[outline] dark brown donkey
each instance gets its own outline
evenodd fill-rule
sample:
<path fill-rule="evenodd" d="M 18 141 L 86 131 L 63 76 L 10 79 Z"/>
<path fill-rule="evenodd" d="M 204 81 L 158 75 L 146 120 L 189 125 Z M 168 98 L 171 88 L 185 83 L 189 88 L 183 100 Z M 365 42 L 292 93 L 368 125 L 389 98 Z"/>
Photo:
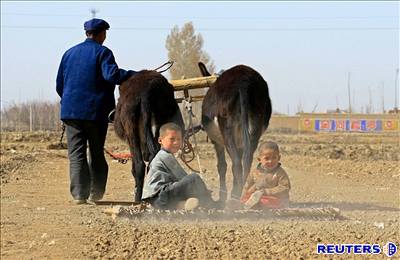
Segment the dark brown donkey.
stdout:
<path fill-rule="evenodd" d="M 204 98 L 202 106 L 202 124 L 208 135 L 214 145 L 217 156 L 217 165 L 220 181 L 220 200 L 225 201 L 227 197 L 226 184 L 226 172 L 227 166 L 225 157 L 224 146 L 232 159 L 233 186 L 231 194 L 232 198 L 239 198 L 245 181 L 248 175 L 253 159 L 253 155 L 261 135 L 267 129 L 269 122 L 272 110 L 267 83 L 258 72 L 247 66 L 239 65 L 223 72 L 209 90 Z M 211 76 L 203 63 L 198 63 L 203 76 Z"/>
<path fill-rule="evenodd" d="M 135 180 L 135 202 L 141 201 L 145 172 L 145 161 L 151 162 L 154 157 L 160 148 L 158 141 L 160 127 L 167 122 L 173 122 L 184 128 L 184 124 L 181 113 L 174 97 L 174 90 L 172 85 L 158 72 L 145 70 L 137 73 L 119 87 L 120 96 L 117 104 L 114 122 L 115 132 L 120 138 L 128 143 L 132 156 L 132 174 Z"/>

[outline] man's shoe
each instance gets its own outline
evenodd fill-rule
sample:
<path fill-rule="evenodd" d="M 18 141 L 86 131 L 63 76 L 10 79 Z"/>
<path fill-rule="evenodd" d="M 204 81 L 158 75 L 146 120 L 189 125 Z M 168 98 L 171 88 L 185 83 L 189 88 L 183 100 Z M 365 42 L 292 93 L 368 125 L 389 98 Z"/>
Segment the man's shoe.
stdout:
<path fill-rule="evenodd" d="M 258 204 L 263 194 L 263 191 L 255 191 L 250 197 L 245 204 L 244 207 L 246 210 L 249 209 L 253 208 L 254 206 Z"/>
<path fill-rule="evenodd" d="M 88 199 L 88 201 L 95 203 L 96 202 L 102 199 L 103 197 L 103 195 L 102 195 L 91 193 Z"/>
<path fill-rule="evenodd" d="M 75 205 L 87 204 L 85 203 L 87 202 L 86 199 L 74 199 L 73 202 Z"/>

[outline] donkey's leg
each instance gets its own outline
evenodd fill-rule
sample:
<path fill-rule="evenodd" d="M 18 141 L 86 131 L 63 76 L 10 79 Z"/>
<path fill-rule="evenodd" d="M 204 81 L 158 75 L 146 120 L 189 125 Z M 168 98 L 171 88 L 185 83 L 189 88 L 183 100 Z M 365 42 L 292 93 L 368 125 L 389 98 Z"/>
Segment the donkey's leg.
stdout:
<path fill-rule="evenodd" d="M 234 132 L 234 127 L 230 125 L 226 124 L 221 120 L 220 124 L 220 128 L 228 154 L 230 155 L 232 162 L 233 182 L 233 186 L 231 194 L 232 198 L 236 199 L 240 198 L 242 190 L 243 184 L 243 180 L 242 171 L 243 171 L 240 152 L 235 143 Z"/>
<path fill-rule="evenodd" d="M 142 153 L 139 142 L 138 143 L 138 138 L 134 138 L 129 141 L 130 150 L 131 154 L 133 155 L 132 158 L 132 167 L 131 171 L 133 176 L 135 180 L 135 195 L 134 200 L 135 202 L 139 202 L 141 201 L 143 188 L 145 172 L 145 164 L 143 160 Z"/>
<path fill-rule="evenodd" d="M 243 158 L 243 178 L 244 182 L 246 182 L 248 174 L 249 174 L 253 160 L 254 153 L 257 148 L 258 143 L 261 134 L 257 133 L 250 136 L 250 146 L 249 155 L 251 155 L 247 158 Z"/>
<path fill-rule="evenodd" d="M 219 144 L 215 142 L 213 142 L 217 157 L 217 166 L 219 177 L 220 186 L 219 191 L 219 200 L 222 201 L 226 201 L 227 197 L 226 178 L 226 174 L 227 166 L 225 156 L 225 150 L 224 146 Z"/>

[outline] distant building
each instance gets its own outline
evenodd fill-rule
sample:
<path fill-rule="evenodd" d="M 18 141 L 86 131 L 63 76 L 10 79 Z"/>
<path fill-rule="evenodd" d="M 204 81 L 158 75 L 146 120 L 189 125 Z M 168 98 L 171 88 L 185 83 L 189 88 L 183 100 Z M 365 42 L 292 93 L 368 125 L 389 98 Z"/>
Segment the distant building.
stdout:
<path fill-rule="evenodd" d="M 346 110 L 342 110 L 339 108 L 335 108 L 337 109 L 327 109 L 326 113 L 331 114 L 346 114 L 349 112 Z"/>

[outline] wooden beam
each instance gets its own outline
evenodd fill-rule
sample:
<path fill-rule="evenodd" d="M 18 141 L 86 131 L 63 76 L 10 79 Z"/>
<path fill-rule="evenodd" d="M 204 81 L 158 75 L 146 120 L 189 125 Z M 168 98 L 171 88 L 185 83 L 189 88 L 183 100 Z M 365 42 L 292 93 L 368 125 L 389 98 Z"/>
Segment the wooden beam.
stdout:
<path fill-rule="evenodd" d="M 171 85 L 173 85 L 175 91 L 183 91 L 191 89 L 205 88 L 210 87 L 214 84 L 218 76 L 214 75 L 213 76 L 201 77 L 187 79 L 173 80 L 169 81 Z"/>

